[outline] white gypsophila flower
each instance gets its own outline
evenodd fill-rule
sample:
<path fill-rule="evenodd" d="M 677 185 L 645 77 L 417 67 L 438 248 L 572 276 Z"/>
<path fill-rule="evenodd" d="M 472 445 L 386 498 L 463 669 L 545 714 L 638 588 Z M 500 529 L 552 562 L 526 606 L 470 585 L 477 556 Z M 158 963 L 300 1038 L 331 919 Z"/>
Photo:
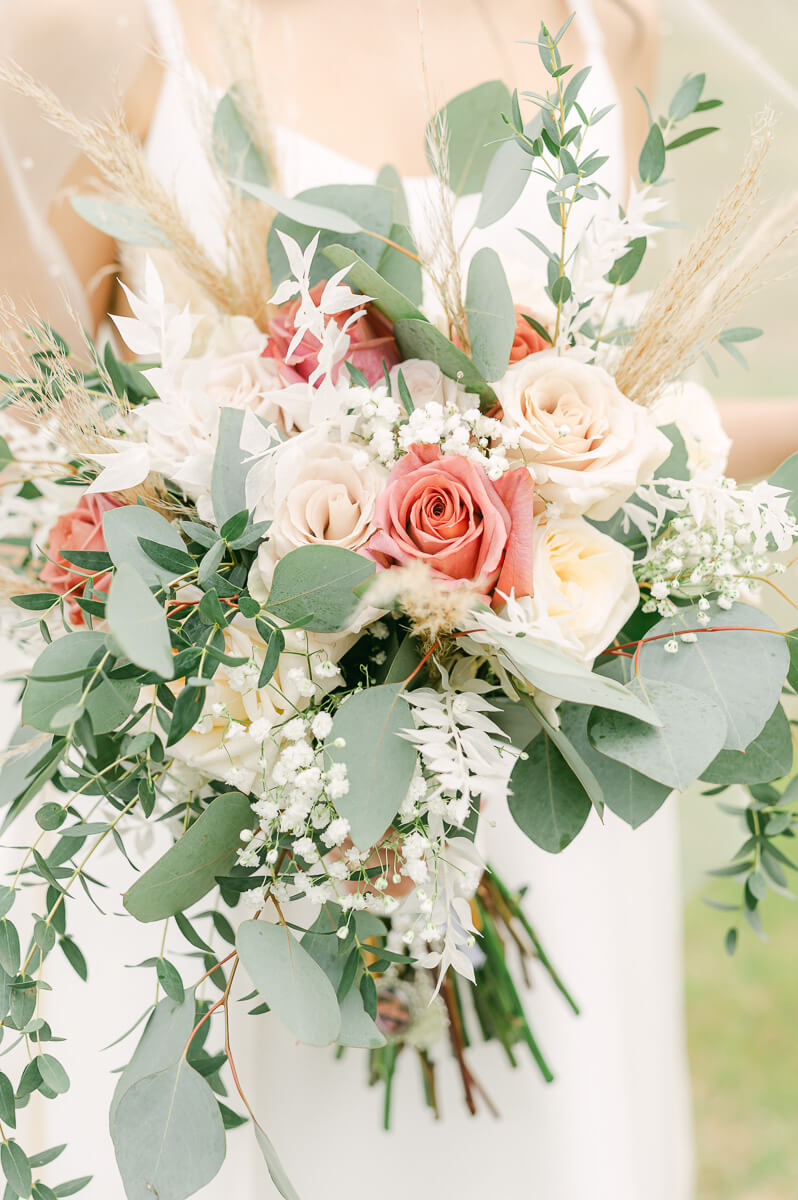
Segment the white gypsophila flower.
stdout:
<path fill-rule="evenodd" d="M 249 670 L 220 663 L 212 682 L 205 690 L 205 701 L 201 720 L 170 750 L 175 759 L 184 762 L 207 779 L 227 779 L 231 771 L 237 772 L 234 778 L 237 787 L 246 792 L 259 789 L 276 763 L 283 740 L 283 726 L 308 705 L 307 691 L 325 691 L 341 682 L 340 674 L 335 680 L 313 681 L 313 661 L 318 652 L 312 635 L 306 635 L 305 653 L 286 649 L 280 657 L 272 680 L 263 689 L 256 686 L 266 648 L 253 623 L 238 615 L 225 630 L 225 652 L 230 656 L 247 658 Z M 253 722 L 265 735 L 259 740 L 250 735 Z"/>
<path fill-rule="evenodd" d="M 528 465 L 541 498 L 556 503 L 566 516 L 586 515 L 596 520 L 608 520 L 639 486 L 651 479 L 656 468 L 667 458 L 672 444 L 657 428 L 648 411 L 622 394 L 612 378 L 603 368 L 546 350 L 514 363 L 494 386 L 503 411 L 503 423 L 519 432 L 518 449 L 509 456 Z"/>
<path fill-rule="evenodd" d="M 723 428 L 717 406 L 710 392 L 698 383 L 686 381 L 667 384 L 649 410 L 659 427 L 675 423 L 684 440 L 688 458 L 688 465 L 691 477 L 701 476 L 705 478 L 716 479 L 724 474 L 732 441 Z"/>
<path fill-rule="evenodd" d="M 658 486 L 641 489 L 640 498 L 648 506 L 634 505 L 626 515 L 646 536 L 650 548 L 636 566 L 637 579 L 650 586 L 650 598 L 643 611 L 656 611 L 665 616 L 673 615 L 673 598 L 718 593 L 718 604 L 727 608 L 745 592 L 755 599 L 757 579 L 784 569 L 769 559 L 769 551 L 789 549 L 798 535 L 798 526 L 789 513 L 790 493 L 763 481 L 747 488 L 739 488 L 732 479 L 722 477 L 714 479 L 698 476 L 691 480 L 660 480 Z"/>

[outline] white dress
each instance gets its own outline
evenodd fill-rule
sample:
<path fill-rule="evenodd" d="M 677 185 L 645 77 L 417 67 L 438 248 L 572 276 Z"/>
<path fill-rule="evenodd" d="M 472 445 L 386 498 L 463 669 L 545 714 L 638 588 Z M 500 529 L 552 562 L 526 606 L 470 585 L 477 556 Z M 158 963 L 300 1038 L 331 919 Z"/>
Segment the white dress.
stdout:
<path fill-rule="evenodd" d="M 521 1200 L 684 1200 L 692 1198 L 692 1143 L 684 1026 L 677 806 L 674 799 L 640 830 L 633 832 L 608 812 L 604 827 L 592 813 L 585 830 L 563 854 L 549 857 L 527 840 L 506 812 L 493 813 L 485 855 L 509 884 L 530 884 L 527 903 L 531 920 L 583 1011 L 575 1017 L 542 973 L 525 1000 L 530 1023 L 555 1073 L 555 1082 L 546 1086 L 528 1055 L 514 1072 L 497 1045 L 476 1046 L 469 1054 L 473 1070 L 501 1111 L 501 1118 L 467 1115 L 455 1067 L 447 1058 L 439 1071 L 443 1120 L 437 1124 L 422 1103 L 420 1074 L 411 1054 L 399 1057 L 391 1133 L 381 1131 L 380 1093 L 365 1086 L 365 1052 L 350 1051 L 337 1063 L 329 1052 L 298 1046 L 272 1017 L 236 1019 L 232 1040 L 244 1088 L 303 1200 L 346 1200 L 365 1183 L 382 1200 L 450 1195 Z M 216 234 L 212 212 L 194 199 L 207 193 L 207 169 L 185 90 L 189 77 L 170 0 L 150 0 L 168 69 L 147 146 L 150 160 L 183 201 L 194 227 L 212 247 Z M 103 1199 L 122 1194 L 114 1173 L 103 1107 L 110 1092 L 108 1057 L 87 1060 L 84 1052 L 71 1113 L 63 1114 L 43 1144 L 72 1138 L 76 1173 L 90 1163 L 96 1179 L 86 1195 Z M 284 129 L 276 136 L 283 184 L 288 194 L 318 184 L 373 182 L 373 171 Z M 228 1160 L 217 1179 L 201 1192 L 202 1200 L 275 1195 L 249 1129 L 230 1135 Z M 61 1014 L 62 1027 L 77 1017 L 85 1050 L 98 1047 L 111 1024 L 120 1032 L 141 1012 L 142 997 L 120 997 L 118 966 L 95 983 L 93 1013 L 104 1012 L 98 1036 L 90 1013 Z M 540 192 L 530 186 L 513 212 L 481 236 L 513 263 L 529 260 L 528 246 L 515 231 L 518 224 L 533 229 L 545 220 Z M 596 107 L 615 99 L 596 24 L 587 4 L 576 4 L 594 70 L 591 80 Z M 125 927 L 125 963 L 154 952 L 131 920 Z M 622 161 L 622 133 L 617 113 L 601 129 L 616 164 Z M 423 222 L 425 180 L 407 180 L 411 216 Z M 92 917 L 85 939 L 96 956 L 110 928 Z M 81 985 L 73 984 L 75 1004 L 88 998 Z M 51 1121 L 49 1104 L 39 1111 L 38 1121 Z M 457 219 L 468 220 L 468 199 Z"/>

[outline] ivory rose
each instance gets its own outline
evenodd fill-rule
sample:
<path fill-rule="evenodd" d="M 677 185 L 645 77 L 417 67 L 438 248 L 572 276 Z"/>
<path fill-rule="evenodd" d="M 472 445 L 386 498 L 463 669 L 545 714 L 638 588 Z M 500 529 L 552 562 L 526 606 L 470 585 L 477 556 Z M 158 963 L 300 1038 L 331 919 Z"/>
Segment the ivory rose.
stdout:
<path fill-rule="evenodd" d="M 540 495 L 566 515 L 586 515 L 597 520 L 607 520 L 627 500 L 640 483 L 647 482 L 671 450 L 669 441 L 656 427 L 648 411 L 625 397 L 605 369 L 548 351 L 530 356 L 511 366 L 501 381 L 494 385 L 507 424 L 520 432 L 518 453 L 531 468 Z"/>
<path fill-rule="evenodd" d="M 349 444 L 316 443 L 305 450 L 302 438 L 290 449 L 298 451 L 284 457 L 293 461 L 295 471 L 278 475 L 272 513 L 268 504 L 256 506 L 256 517 L 272 516 L 268 540 L 260 545 L 256 567 L 264 588 L 270 583 L 276 562 L 292 549 L 311 544 L 325 544 L 358 551 L 374 532 L 377 498 L 387 482 L 387 470 L 373 463 L 360 464 L 363 451 Z"/>
<path fill-rule="evenodd" d="M 455 381 L 444 375 L 439 366 L 431 361 L 420 359 L 407 359 L 391 369 L 390 378 L 393 398 L 400 399 L 398 375 L 401 371 L 415 408 L 422 408 L 431 402 L 445 406 L 451 403 L 461 407 L 472 407 L 475 399 L 467 393 Z"/>
<path fill-rule="evenodd" d="M 49 560 L 41 571 L 40 578 L 50 588 L 59 594 L 70 597 L 70 609 L 73 619 L 82 622 L 82 614 L 75 597 L 82 595 L 87 579 L 86 574 L 62 557 L 62 551 L 104 551 L 106 547 L 102 524 L 104 512 L 124 504 L 123 500 L 110 493 L 98 494 L 84 494 L 74 509 L 58 518 L 50 531 L 47 550 Z M 111 574 L 107 572 L 93 579 L 93 586 L 96 591 L 108 592 Z"/>
<path fill-rule="evenodd" d="M 377 309 L 371 308 L 346 331 L 351 342 L 345 359 L 364 374 L 371 385 L 383 381 L 383 359 L 389 369 L 401 360 L 389 321 Z M 301 298 L 282 305 L 270 321 L 268 353 L 281 363 L 286 362 L 303 380 L 309 380 L 318 365 L 319 339 L 307 332 L 287 360 L 286 355 L 295 332 L 295 318 L 301 303 Z M 322 282 L 310 289 L 310 297 L 318 305 L 326 284 Z M 345 366 L 342 361 L 333 369 L 332 378 L 335 383 Z"/>
<path fill-rule="evenodd" d="M 516 595 L 532 594 L 532 568 L 533 483 L 525 467 L 512 470 L 495 482 L 491 482 L 481 466 L 461 456 L 443 456 L 438 446 L 416 445 L 392 469 L 390 481 L 377 502 L 375 518 L 377 530 L 365 550 L 383 568 L 422 560 L 438 574 L 452 579 L 472 581 L 487 594 L 508 593 L 514 589 Z"/>
<path fill-rule="evenodd" d="M 639 590 L 633 574 L 633 557 L 631 551 L 579 517 L 549 518 L 545 514 L 536 519 L 534 535 L 535 594 L 509 603 L 505 612 L 514 623 L 522 621 L 525 631 L 554 643 L 589 665 L 607 646 L 636 608 L 639 598 Z"/>
<path fill-rule="evenodd" d="M 280 656 L 271 682 L 262 688 L 256 687 L 266 648 L 253 623 L 239 617 L 225 629 L 225 652 L 232 657 L 246 657 L 248 665 L 234 667 L 221 663 L 205 693 L 205 700 L 201 717 L 192 729 L 170 749 L 170 754 L 202 778 L 222 780 L 246 792 L 261 790 L 280 750 L 281 740 L 280 727 L 313 699 L 343 682 L 339 672 L 331 666 L 326 674 L 317 671 L 317 665 L 329 660 L 313 635 L 292 631 L 286 633 L 287 647 Z"/>

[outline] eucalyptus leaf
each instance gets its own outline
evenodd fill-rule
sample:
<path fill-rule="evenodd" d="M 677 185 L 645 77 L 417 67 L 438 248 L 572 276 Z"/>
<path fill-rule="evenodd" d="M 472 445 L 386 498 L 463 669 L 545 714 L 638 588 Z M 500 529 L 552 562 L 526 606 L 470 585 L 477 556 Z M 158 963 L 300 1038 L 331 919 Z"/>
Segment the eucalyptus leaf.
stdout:
<path fill-rule="evenodd" d="M 346 764 L 349 791 L 336 801 L 339 814 L 349 820 L 351 839 L 362 851 L 375 844 L 392 822 L 407 792 L 416 762 L 416 752 L 411 743 L 401 736 L 402 731 L 414 728 L 411 710 L 402 693 L 402 684 L 385 684 L 355 693 L 337 709 L 325 748 L 331 760 Z M 335 745 L 342 738 L 344 745 Z"/>
<path fill-rule="evenodd" d="M 585 789 L 548 734 L 544 732 L 527 745 L 524 757 L 517 760 L 510 777 L 509 810 L 519 828 L 537 845 L 549 853 L 560 853 L 580 832 L 591 810 L 591 800 Z"/>
<path fill-rule="evenodd" d="M 325 227 L 318 238 L 318 249 L 311 266 L 310 279 L 312 286 L 329 277 L 331 272 L 322 252 L 329 245 L 334 243 L 348 246 L 375 270 L 386 247 L 381 239 L 389 236 L 395 221 L 393 213 L 394 193 L 388 189 L 370 184 L 332 184 L 309 189 L 299 193 L 296 199 L 311 205 L 331 209 L 346 216 L 361 232 L 344 233 Z M 290 275 L 289 263 L 278 234 L 285 233 L 293 237 L 304 250 L 319 230 L 319 223 L 301 223 L 279 213 L 273 222 L 267 243 L 267 254 L 272 280 L 276 283 Z"/>
<path fill-rule="evenodd" d="M 131 1058 L 118 1080 L 111 1103 L 109 1118 L 112 1125 L 119 1104 L 123 1096 L 135 1083 L 177 1062 L 183 1052 L 195 1023 L 195 1003 L 193 990 L 186 993 L 183 1001 L 179 1003 L 168 997 L 162 1000 L 153 1010 Z"/>
<path fill-rule="evenodd" d="M 496 80 L 483 83 L 458 95 L 433 117 L 426 134 L 427 156 L 434 172 L 435 168 L 435 155 L 431 148 L 439 143 L 442 132 L 446 153 L 449 186 L 457 196 L 480 192 L 485 183 L 489 167 L 500 145 L 507 138 L 507 127 L 502 119 L 502 114 L 511 112 L 512 99 L 509 90 L 503 82 Z"/>
<path fill-rule="evenodd" d="M 487 381 L 469 357 L 428 321 L 402 318 L 395 323 L 394 336 L 404 358 L 419 358 L 435 362 L 444 374 L 460 383 L 466 391 L 478 393 L 486 400 L 496 402 L 495 394 Z"/>
<path fill-rule="evenodd" d="M 152 1200 L 153 1195 L 165 1200 L 186 1200 L 215 1177 L 225 1157 L 225 1137 L 223 1123 L 215 1097 L 207 1082 L 182 1058 L 177 1063 L 138 1081 L 124 1093 L 114 1114 L 112 1134 L 117 1161 L 128 1200 Z"/>
<path fill-rule="evenodd" d="M 700 776 L 706 782 L 729 785 L 736 784 L 749 785 L 777 780 L 789 774 L 792 768 L 794 751 L 790 724 L 780 703 L 757 737 L 743 751 L 723 749 Z"/>
<path fill-rule="evenodd" d="M 301 1200 L 286 1173 L 272 1142 L 257 1121 L 253 1121 L 253 1128 L 258 1146 L 264 1158 L 271 1179 L 283 1200 Z"/>
<path fill-rule="evenodd" d="M 592 671 L 554 646 L 532 638 L 501 634 L 492 629 L 491 638 L 501 651 L 500 657 L 511 673 L 547 694 L 560 699 L 619 711 L 656 725 L 658 719 L 643 697 L 631 691 L 627 686 Z"/>
<path fill-rule="evenodd" d="M 86 683 L 105 653 L 105 635 L 99 632 L 81 631 L 57 639 L 44 649 L 34 665 L 28 680 L 22 702 L 22 723 L 44 731 L 50 731 L 54 718 L 69 705 L 77 704 L 82 700 L 96 734 L 107 733 L 119 727 L 133 711 L 139 691 L 139 684 L 133 679 L 110 679 L 107 674 L 83 698 Z"/>
<path fill-rule="evenodd" d="M 214 158 L 226 176 L 262 185 L 268 185 L 274 175 L 270 164 L 253 139 L 236 101 L 236 89 L 235 85 L 222 96 L 215 110 L 212 129 L 212 141 Z"/>
<path fill-rule="evenodd" d="M 240 831 L 252 826 L 253 818 L 248 798 L 239 793 L 234 792 L 217 796 L 175 844 L 127 890 L 124 896 L 124 906 L 138 921 L 151 922 L 182 912 L 204 896 L 214 885 L 217 877 L 227 874 L 235 859 L 237 849 L 241 846 Z"/>
<path fill-rule="evenodd" d="M 174 672 L 170 637 L 165 611 L 155 598 L 134 567 L 125 562 L 118 567 L 111 582 L 107 605 L 107 622 L 116 643 L 135 664 L 159 675 L 164 679 L 172 679 Z"/>
<path fill-rule="evenodd" d="M 298 223 L 315 229 L 348 234 L 363 232 L 362 226 L 353 218 L 342 212 L 298 198 L 290 198 L 267 186 L 242 179 L 234 179 L 236 185 L 249 194 L 267 203 L 269 207 Z"/>
<path fill-rule="evenodd" d="M 142 210 L 130 205 L 112 202 L 96 196 L 87 196 L 75 195 L 70 198 L 71 205 L 77 214 L 88 223 L 119 242 L 141 246 L 168 248 L 172 246 L 171 240 Z"/>
<path fill-rule="evenodd" d="M 798 451 L 785 460 L 770 477 L 768 481 L 772 486 L 782 488 L 790 493 L 787 503 L 787 510 L 794 520 L 798 520 Z"/>
<path fill-rule="evenodd" d="M 645 724 L 624 713 L 595 710 L 589 719 L 588 732 L 591 743 L 597 751 L 670 788 L 684 789 L 696 780 L 721 749 L 726 735 L 726 724 L 722 708 L 712 696 L 675 682 L 666 682 L 640 675 L 629 684 L 629 690 L 643 696 L 663 723 L 658 727 Z"/>
<path fill-rule="evenodd" d="M 484 246 L 473 255 L 468 272 L 465 304 L 471 353 L 474 364 L 483 376 L 490 381 L 499 379 L 506 373 L 516 329 L 516 318 L 513 300 L 501 261 L 495 250 Z"/>
<path fill-rule="evenodd" d="M 140 537 L 185 553 L 185 545 L 178 531 L 156 511 L 143 505 L 128 505 L 108 510 L 103 516 L 103 532 L 107 548 L 115 566 L 119 567 L 128 562 L 148 585 L 166 584 L 175 578 L 175 572 L 154 562 L 139 544 Z"/>
<path fill-rule="evenodd" d="M 378 275 L 409 299 L 414 304 L 421 305 L 423 298 L 423 274 L 417 247 L 410 230 L 406 225 L 394 224 L 389 233 L 389 239 L 396 245 L 385 245 L 377 265 Z M 396 247 L 403 247 L 405 253 Z"/>
<path fill-rule="evenodd" d="M 374 562 L 354 552 L 341 547 L 317 544 L 296 548 L 280 559 L 276 566 L 266 609 L 288 624 L 301 620 L 303 629 L 315 632 L 336 632 L 345 627 L 353 616 L 360 602 L 355 590 L 374 575 L 376 568 Z"/>
<path fill-rule="evenodd" d="M 244 410 L 224 406 L 219 413 L 218 439 L 212 467 L 211 496 L 216 523 L 221 527 L 231 518 L 246 509 L 246 479 L 250 465 L 248 452 L 242 449 L 240 443 L 244 417 Z"/>
<path fill-rule="evenodd" d="M 240 959 L 261 996 L 282 1023 L 303 1043 L 318 1046 L 329 1045 L 337 1039 L 341 1025 L 341 1015 L 334 989 L 323 971 L 286 927 L 257 920 L 243 922 L 238 930 L 236 944 Z"/>
<path fill-rule="evenodd" d="M 22 1200 L 26 1200 L 31 1196 L 32 1182 L 32 1172 L 27 1156 L 20 1145 L 11 1138 L 0 1144 L 0 1166 L 14 1194 Z"/>
<path fill-rule="evenodd" d="M 530 157 L 514 138 L 504 141 L 497 149 L 487 169 L 475 223 L 477 228 L 486 228 L 498 221 L 511 210 L 522 194 L 530 176 Z M 538 113 L 524 128 L 525 137 L 532 142 L 539 136 L 542 122 Z"/>
<path fill-rule="evenodd" d="M 700 611 L 694 606 L 679 609 L 676 614 L 657 623 L 647 634 L 647 639 L 641 649 L 639 661 L 642 677 L 678 684 L 705 694 L 722 708 L 728 727 L 723 749 L 743 750 L 758 736 L 777 705 L 789 665 L 789 651 L 773 620 L 760 610 L 736 602 L 728 611 L 713 607 L 708 627 L 702 628 Z M 678 639 L 678 653 L 671 653 L 665 648 L 670 639 L 665 635 L 700 629 L 693 644 Z M 737 627 L 725 632 L 726 626 Z"/>
<path fill-rule="evenodd" d="M 332 244 L 324 248 L 324 254 L 337 269 L 349 266 L 346 282 L 372 298 L 376 307 L 380 309 L 392 322 L 402 319 L 416 319 L 423 320 L 423 315 L 409 298 L 401 293 L 379 273 L 348 247 L 338 244 Z"/>
<path fill-rule="evenodd" d="M 638 168 L 641 182 L 645 184 L 655 183 L 661 176 L 664 170 L 666 154 L 662 128 L 656 123 L 652 123 L 639 158 Z"/>
<path fill-rule="evenodd" d="M 671 788 L 634 770 L 625 764 L 597 752 L 589 740 L 587 729 L 591 709 L 586 706 L 565 703 L 558 708 L 561 731 L 567 737 L 598 782 L 606 804 L 609 809 L 633 828 L 637 828 L 657 812 L 671 792 Z"/>

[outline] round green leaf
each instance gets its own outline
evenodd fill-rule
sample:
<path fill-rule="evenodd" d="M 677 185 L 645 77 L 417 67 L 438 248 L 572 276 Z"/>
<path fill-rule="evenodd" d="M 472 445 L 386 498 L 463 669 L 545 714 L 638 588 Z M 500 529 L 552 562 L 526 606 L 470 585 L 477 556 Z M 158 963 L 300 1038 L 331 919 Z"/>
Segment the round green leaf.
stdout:
<path fill-rule="evenodd" d="M 131 205 L 115 203 L 96 196 L 83 196 L 77 195 L 71 197 L 71 204 L 75 211 L 89 224 L 112 237 L 117 241 L 134 245 L 168 247 L 173 243 L 148 216 L 145 212 Z"/>
<path fill-rule="evenodd" d="M 36 1059 L 42 1080 L 49 1089 L 57 1094 L 67 1093 L 71 1084 L 67 1072 L 58 1060 L 50 1054 L 39 1054 Z"/>
<path fill-rule="evenodd" d="M 629 683 L 629 689 L 646 698 L 663 723 L 658 727 L 645 724 L 623 713 L 595 710 L 589 719 L 588 730 L 590 740 L 597 751 L 670 788 L 684 789 L 697 779 L 722 747 L 726 732 L 726 725 L 722 709 L 710 695 L 670 682 L 666 682 L 641 676 Z"/>
<path fill-rule="evenodd" d="M 216 1176 L 225 1156 L 225 1133 L 217 1102 L 207 1082 L 181 1058 L 176 1064 L 138 1081 L 121 1098 L 113 1119 L 112 1134 L 117 1161 L 128 1200 L 152 1200 L 154 1195 L 166 1200 L 186 1200 Z"/>
<path fill-rule="evenodd" d="M 589 741 L 587 730 L 590 707 L 563 703 L 558 710 L 561 730 L 574 746 L 599 783 L 605 801 L 609 809 L 633 828 L 637 828 L 654 815 L 671 793 L 671 788 L 635 771 L 625 764 L 597 752 Z"/>
<path fill-rule="evenodd" d="M 159 920 L 183 911 L 200 899 L 214 886 L 217 876 L 225 875 L 234 863 L 237 849 L 241 846 L 240 834 L 243 829 L 252 827 L 253 817 L 248 798 L 239 793 L 230 793 L 216 797 L 189 829 L 157 862 L 136 881 L 124 896 L 124 906 L 138 921 L 147 922 Z"/>
<path fill-rule="evenodd" d="M 778 705 L 773 714 L 757 737 L 744 751 L 722 750 L 701 775 L 703 781 L 718 784 L 740 784 L 749 785 L 777 780 L 789 774 L 793 764 L 793 745 L 790 725 L 782 706 Z"/>
<path fill-rule="evenodd" d="M 12 1191 L 22 1200 L 26 1200 L 31 1195 L 32 1181 L 32 1173 L 28 1159 L 21 1147 L 14 1141 L 10 1139 L 0 1145 L 0 1166 Z"/>
<path fill-rule="evenodd" d="M 536 844 L 549 853 L 557 853 L 563 850 L 581 830 L 591 810 L 591 798 L 561 753 L 546 733 L 542 733 L 526 747 L 526 757 L 517 760 L 510 779 L 509 810 L 519 828 Z"/>
<path fill-rule="evenodd" d="M 164 608 L 157 601 L 135 567 L 125 562 L 116 569 L 111 583 L 106 610 L 108 625 L 116 643 L 132 662 L 145 669 L 154 672 L 164 679 L 172 679 L 174 671 L 170 637 Z"/>
<path fill-rule="evenodd" d="M 478 370 L 488 380 L 497 380 L 506 373 L 516 329 L 516 318 L 513 300 L 501 261 L 497 253 L 489 247 L 483 247 L 474 254 L 469 267 L 465 302 L 471 356 Z"/>
<path fill-rule="evenodd" d="M 168 997 L 162 1000 L 151 1013 L 131 1059 L 119 1078 L 110 1107 L 109 1118 L 112 1126 L 116 1111 L 123 1096 L 136 1082 L 177 1062 L 183 1052 L 195 1022 L 195 1003 L 193 990 L 187 992 L 183 1001 L 178 1003 Z"/>
<path fill-rule="evenodd" d="M 139 537 L 154 542 L 185 554 L 185 545 L 178 531 L 159 513 L 143 505 L 126 505 L 105 512 L 103 519 L 103 531 L 108 552 L 116 567 L 128 562 L 148 585 L 165 584 L 177 576 L 174 570 L 158 564 L 149 557 L 139 543 Z"/>
<path fill-rule="evenodd" d="M 309 545 L 290 551 L 277 563 L 270 594 L 265 607 L 286 623 L 301 622 L 304 629 L 315 632 L 335 632 L 345 627 L 358 607 L 359 598 L 355 590 L 374 575 L 376 568 L 374 562 L 352 551 L 340 547 L 320 545 Z"/>
<path fill-rule="evenodd" d="M 53 718 L 67 706 L 80 702 L 88 679 L 105 651 L 105 635 L 94 631 L 81 631 L 58 638 L 45 648 L 37 660 L 28 679 L 22 703 L 22 723 L 46 732 L 50 731 Z M 132 712 L 139 692 L 139 684 L 133 679 L 111 679 L 106 675 L 86 696 L 84 706 L 90 717 L 93 731 L 98 734 L 110 732 L 122 724 Z M 119 509 L 110 512 L 123 512 Z"/>
<path fill-rule="evenodd" d="M 640 653 L 640 673 L 644 678 L 670 682 L 703 693 L 722 709 L 728 728 L 722 748 L 743 751 L 758 736 L 777 705 L 789 665 L 789 653 L 784 637 L 777 633 L 775 624 L 763 611 L 736 602 L 728 611 L 713 607 L 708 628 L 698 633 L 695 644 L 680 640 L 677 654 L 665 650 L 668 638 L 645 642 Z M 675 616 L 661 621 L 648 632 L 649 638 L 701 628 L 698 608 L 680 608 Z M 736 627 L 724 632 L 726 626 Z"/>
<path fill-rule="evenodd" d="M 237 948 L 241 961 L 261 996 L 285 1026 L 303 1043 L 318 1046 L 329 1045 L 337 1039 L 341 1025 L 341 1014 L 333 987 L 325 973 L 291 933 L 280 924 L 274 925 L 252 919 L 240 925 L 237 936 Z"/>
<path fill-rule="evenodd" d="M 346 764 L 349 791 L 335 802 L 339 813 L 349 821 L 352 840 L 362 851 L 375 844 L 391 824 L 408 789 L 416 763 L 416 750 L 401 733 L 414 727 L 411 710 L 403 696 L 401 684 L 386 684 L 355 693 L 337 710 L 325 748 L 331 759 Z M 335 745 L 342 738 L 344 745 Z"/>
<path fill-rule="evenodd" d="M 500 145 L 508 138 L 508 129 L 502 118 L 502 113 L 510 114 L 512 101 L 508 88 L 502 81 L 492 80 L 478 85 L 456 96 L 434 117 L 427 130 L 427 155 L 433 170 L 435 166 L 434 155 L 429 147 L 436 145 L 438 130 L 445 127 L 449 185 L 456 196 L 481 192 L 489 168 Z"/>

